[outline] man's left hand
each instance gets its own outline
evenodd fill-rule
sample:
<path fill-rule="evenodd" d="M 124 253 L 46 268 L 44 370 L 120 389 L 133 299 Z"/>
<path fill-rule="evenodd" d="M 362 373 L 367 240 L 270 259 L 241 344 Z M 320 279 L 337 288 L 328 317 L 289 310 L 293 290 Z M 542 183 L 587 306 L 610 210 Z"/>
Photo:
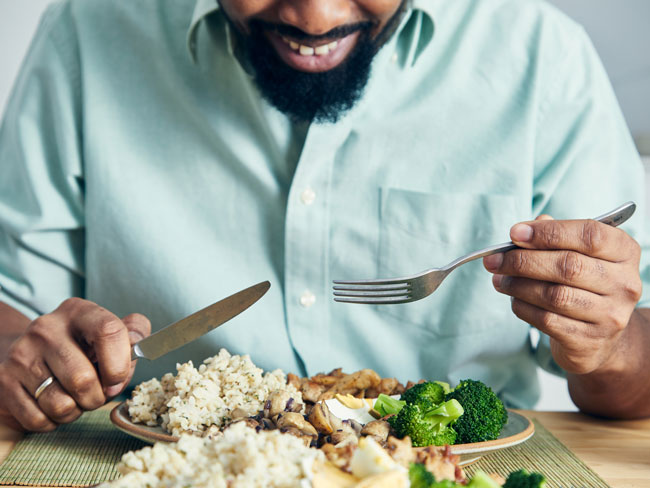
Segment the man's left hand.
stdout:
<path fill-rule="evenodd" d="M 512 241 L 522 248 L 484 258 L 484 267 L 494 274 L 493 281 L 496 290 L 512 297 L 512 309 L 516 316 L 550 336 L 552 353 L 557 363 L 569 373 L 584 374 L 593 372 L 602 367 L 613 354 L 640 297 L 642 287 L 639 271 L 641 249 L 637 242 L 622 230 L 593 220 L 554 220 L 548 216 L 541 216 L 535 221 L 514 225 L 510 233 Z"/>

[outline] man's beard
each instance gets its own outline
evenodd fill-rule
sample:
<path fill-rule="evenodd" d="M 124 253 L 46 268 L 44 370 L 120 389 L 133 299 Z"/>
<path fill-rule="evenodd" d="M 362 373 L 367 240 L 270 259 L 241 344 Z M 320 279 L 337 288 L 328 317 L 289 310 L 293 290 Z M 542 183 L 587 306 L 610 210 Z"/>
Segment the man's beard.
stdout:
<path fill-rule="evenodd" d="M 297 40 L 311 37 L 301 31 L 290 26 L 269 24 L 254 20 L 250 24 L 250 36 L 239 35 L 240 39 L 243 43 L 244 51 L 253 70 L 256 83 L 262 94 L 272 105 L 295 121 L 308 122 L 337 122 L 343 114 L 352 108 L 362 96 L 370 75 L 373 58 L 397 27 L 405 7 L 405 0 L 397 11 L 378 35 L 371 37 L 372 23 L 364 23 L 340 27 L 326 34 L 323 38 L 340 38 L 353 32 L 359 31 L 359 36 L 355 47 L 343 62 L 334 68 L 323 72 L 310 73 L 297 70 L 286 64 L 278 55 L 263 32 L 269 29 Z"/>

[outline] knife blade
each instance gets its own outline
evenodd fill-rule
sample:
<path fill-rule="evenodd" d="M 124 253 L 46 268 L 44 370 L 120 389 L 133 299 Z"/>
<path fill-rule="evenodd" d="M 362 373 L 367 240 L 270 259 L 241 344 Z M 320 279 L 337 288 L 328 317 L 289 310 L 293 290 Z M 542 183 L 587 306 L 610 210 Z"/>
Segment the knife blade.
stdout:
<path fill-rule="evenodd" d="M 134 344 L 131 349 L 131 360 L 142 358 L 154 360 L 192 341 L 223 324 L 245 310 L 262 297 L 271 286 L 267 280 L 245 289 L 200 310 L 156 332 Z"/>

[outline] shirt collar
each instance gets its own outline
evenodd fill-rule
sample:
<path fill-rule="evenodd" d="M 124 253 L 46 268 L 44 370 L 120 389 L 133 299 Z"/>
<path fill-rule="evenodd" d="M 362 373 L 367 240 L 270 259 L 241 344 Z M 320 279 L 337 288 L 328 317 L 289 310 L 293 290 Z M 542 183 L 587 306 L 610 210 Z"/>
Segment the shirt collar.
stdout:
<path fill-rule="evenodd" d="M 191 22 L 187 34 L 187 45 L 192 61 L 196 63 L 197 59 L 197 40 L 198 28 L 202 21 L 210 14 L 220 9 L 220 7 L 217 0 L 197 0 L 193 13 Z"/>
<path fill-rule="evenodd" d="M 415 11 L 419 11 L 423 13 L 421 24 L 418 34 L 418 39 L 415 40 L 416 44 L 413 59 L 413 65 L 420 54 L 430 43 L 433 37 L 434 29 L 434 15 L 433 13 L 435 1 L 431 0 L 409 0 L 411 5 L 411 9 Z M 192 18 L 187 35 L 187 45 L 192 61 L 196 63 L 197 57 L 197 36 L 198 28 L 202 21 L 210 14 L 219 10 L 218 0 L 197 0 L 193 13 Z"/>

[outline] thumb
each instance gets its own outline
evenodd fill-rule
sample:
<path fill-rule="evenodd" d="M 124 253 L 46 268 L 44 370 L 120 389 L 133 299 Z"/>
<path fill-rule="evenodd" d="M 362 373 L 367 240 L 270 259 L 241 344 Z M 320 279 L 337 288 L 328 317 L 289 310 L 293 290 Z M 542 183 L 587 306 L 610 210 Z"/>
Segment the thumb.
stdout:
<path fill-rule="evenodd" d="M 122 321 L 127 328 L 131 344 L 132 345 L 150 335 L 151 331 L 151 323 L 147 317 L 138 313 L 133 313 L 122 318 Z"/>

